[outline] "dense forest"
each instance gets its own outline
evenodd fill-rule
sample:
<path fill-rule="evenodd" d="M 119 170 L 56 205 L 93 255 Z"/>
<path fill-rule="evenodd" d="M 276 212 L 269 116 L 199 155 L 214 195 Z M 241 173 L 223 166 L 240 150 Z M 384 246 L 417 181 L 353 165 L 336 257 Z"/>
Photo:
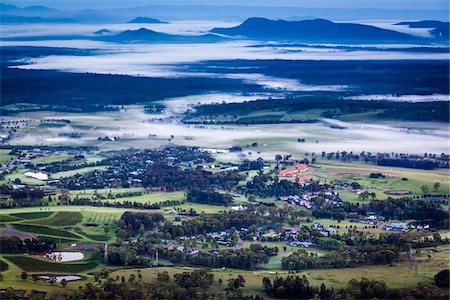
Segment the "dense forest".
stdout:
<path fill-rule="evenodd" d="M 260 90 L 259 86 L 245 84 L 237 80 L 210 78 L 199 77 L 195 78 L 160 78 L 138 77 L 119 75 L 105 75 L 84 73 L 80 74 L 51 71 L 39 71 L 2 68 L 1 86 L 2 92 L 2 105 L 18 103 L 34 103 L 46 105 L 54 105 L 56 110 L 58 106 L 71 107 L 73 111 L 92 110 L 92 105 L 122 105 L 140 102 L 149 102 L 162 99 L 204 93 L 210 91 L 235 92 Z"/>
<path fill-rule="evenodd" d="M 449 61 L 413 60 L 344 60 L 340 61 L 314 60 L 234 60 L 232 61 L 208 61 L 189 66 L 194 71 L 209 71 L 212 67 L 216 73 L 229 73 L 231 68 L 236 73 L 257 73 L 276 77 L 300 80 L 303 84 L 322 85 L 341 85 L 349 88 L 351 92 L 370 94 L 392 94 L 396 95 L 427 94 L 449 94 Z"/>

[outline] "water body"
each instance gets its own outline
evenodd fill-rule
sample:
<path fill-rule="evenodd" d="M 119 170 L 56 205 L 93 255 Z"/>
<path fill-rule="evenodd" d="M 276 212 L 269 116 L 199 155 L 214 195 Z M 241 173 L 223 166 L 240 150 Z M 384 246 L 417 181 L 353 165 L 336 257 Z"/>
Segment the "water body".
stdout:
<path fill-rule="evenodd" d="M 62 276 L 55 276 L 56 278 L 56 282 L 59 283 L 64 279 L 67 281 L 73 281 L 80 280 L 81 278 L 80 276 L 74 275 L 66 275 Z M 50 280 L 50 276 L 39 276 L 39 278 L 49 281 Z"/>

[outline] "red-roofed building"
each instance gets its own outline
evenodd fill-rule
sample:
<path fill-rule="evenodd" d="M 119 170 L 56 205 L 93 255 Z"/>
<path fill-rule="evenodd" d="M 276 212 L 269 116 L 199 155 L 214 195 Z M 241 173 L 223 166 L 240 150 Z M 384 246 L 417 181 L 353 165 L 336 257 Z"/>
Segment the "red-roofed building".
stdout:
<path fill-rule="evenodd" d="M 298 171 L 297 169 L 287 169 L 285 170 L 280 170 L 278 174 L 279 176 L 284 177 L 295 177 L 297 175 Z"/>
<path fill-rule="evenodd" d="M 309 170 L 308 165 L 304 164 L 298 164 L 296 167 L 296 169 L 300 172 L 307 172 Z"/>
<path fill-rule="evenodd" d="M 296 178 L 296 182 L 303 183 L 305 183 L 311 181 L 311 178 L 308 176 L 301 176 L 303 177 L 298 177 Z"/>

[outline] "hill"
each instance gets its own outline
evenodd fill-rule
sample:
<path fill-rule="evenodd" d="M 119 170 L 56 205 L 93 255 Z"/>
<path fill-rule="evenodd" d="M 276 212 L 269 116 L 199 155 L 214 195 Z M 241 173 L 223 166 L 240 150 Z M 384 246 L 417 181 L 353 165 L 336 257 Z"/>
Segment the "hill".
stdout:
<path fill-rule="evenodd" d="M 157 19 L 153 18 L 143 17 L 137 17 L 125 23 L 138 23 L 155 24 L 167 24 L 168 22 L 161 21 Z"/>
<path fill-rule="evenodd" d="M 47 18 L 36 16 L 37 17 L 27 16 L 21 16 L 6 14 L 2 14 L 4 15 L 0 15 L 1 23 L 4 24 L 12 24 L 33 23 L 72 23 L 76 22 L 72 19 L 66 18 Z"/>
<path fill-rule="evenodd" d="M 446 25 L 447 26 L 449 26 L 449 22 L 445 22 L 434 20 L 422 20 L 422 21 L 402 22 L 400 22 L 393 25 L 406 25 L 411 28 L 435 28 Z"/>
<path fill-rule="evenodd" d="M 208 34 L 196 36 L 187 36 L 167 34 L 159 32 L 144 28 L 141 28 L 137 30 L 127 30 L 120 33 L 116 35 L 105 37 L 102 39 L 112 42 L 143 42 L 147 43 L 152 42 L 156 43 L 161 42 L 180 42 L 197 43 L 216 42 L 227 39 L 213 34 Z"/>
<path fill-rule="evenodd" d="M 335 41 L 360 42 L 367 41 L 371 42 L 376 41 L 402 41 L 415 40 L 418 38 L 402 33 L 367 25 L 348 23 L 335 23 L 331 21 L 320 19 L 297 21 L 273 20 L 262 18 L 249 18 L 241 24 L 235 27 L 227 28 L 215 28 L 210 32 L 232 36 L 243 36 L 248 38 L 265 39 L 297 40 L 308 41 Z"/>
<path fill-rule="evenodd" d="M 401 22 L 394 25 L 406 25 L 411 28 L 426 28 L 430 29 L 430 33 L 436 38 L 441 39 L 449 39 L 449 30 L 450 22 L 445 22 L 434 20 L 422 20 L 424 21 L 406 22 Z"/>

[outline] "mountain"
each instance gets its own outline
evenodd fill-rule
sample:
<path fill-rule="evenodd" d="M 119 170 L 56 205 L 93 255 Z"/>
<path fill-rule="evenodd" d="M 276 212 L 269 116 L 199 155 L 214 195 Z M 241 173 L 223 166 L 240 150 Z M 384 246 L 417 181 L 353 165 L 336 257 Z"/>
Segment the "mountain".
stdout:
<path fill-rule="evenodd" d="M 214 33 L 230 36 L 241 36 L 253 39 L 270 39 L 291 40 L 314 41 L 332 41 L 361 42 L 366 41 L 370 42 L 393 41 L 400 41 L 417 40 L 417 38 L 410 35 L 391 30 L 384 29 L 373 26 L 349 23 L 335 23 L 331 21 L 319 19 L 299 21 L 271 20 L 263 18 L 249 18 L 241 24 L 235 27 L 227 28 L 215 28 L 210 31 Z"/>
<path fill-rule="evenodd" d="M 153 18 L 143 17 L 137 17 L 125 23 L 139 23 L 156 24 L 167 24 L 168 22 L 161 21 L 157 19 Z"/>
<path fill-rule="evenodd" d="M 442 26 L 449 26 L 449 22 L 445 22 L 434 20 L 423 20 L 423 21 L 403 22 L 397 23 L 393 25 L 406 25 L 411 28 L 436 28 Z"/>
<path fill-rule="evenodd" d="M 427 28 L 432 30 L 428 31 L 436 38 L 440 39 L 444 39 L 448 40 L 449 38 L 449 32 L 450 22 L 445 22 L 434 20 L 422 20 L 424 21 L 408 22 L 401 22 L 393 25 L 406 25 L 411 28 Z"/>
<path fill-rule="evenodd" d="M 145 28 L 141 28 L 137 30 L 127 30 L 120 33 L 106 38 L 107 40 L 117 42 L 135 42 L 154 41 L 158 41 L 170 39 L 172 35 L 157 32 Z"/>
<path fill-rule="evenodd" d="M 101 29 L 93 33 L 96 35 L 108 35 L 112 33 L 113 32 L 107 29 Z"/>
<path fill-rule="evenodd" d="M 221 41 L 227 39 L 213 34 L 209 34 L 194 36 L 175 35 L 156 32 L 152 30 L 144 28 L 141 28 L 137 30 L 127 30 L 115 35 L 99 38 L 105 41 L 113 42 L 128 43 L 152 43 L 165 42 L 188 43 L 209 43 Z"/>
<path fill-rule="evenodd" d="M 20 7 L 13 5 L 1 3 L 0 6 L 0 10 L 2 14 L 31 17 L 56 17 L 60 18 L 60 11 L 55 9 L 44 6 L 39 5 L 35 6 Z"/>
<path fill-rule="evenodd" d="M 38 16 L 34 17 L 26 16 L 21 16 L 5 14 L 4 15 L 0 15 L 1 23 L 4 24 L 13 24 L 34 23 L 71 23 L 76 22 L 72 19 L 64 18 L 45 18 Z"/>

